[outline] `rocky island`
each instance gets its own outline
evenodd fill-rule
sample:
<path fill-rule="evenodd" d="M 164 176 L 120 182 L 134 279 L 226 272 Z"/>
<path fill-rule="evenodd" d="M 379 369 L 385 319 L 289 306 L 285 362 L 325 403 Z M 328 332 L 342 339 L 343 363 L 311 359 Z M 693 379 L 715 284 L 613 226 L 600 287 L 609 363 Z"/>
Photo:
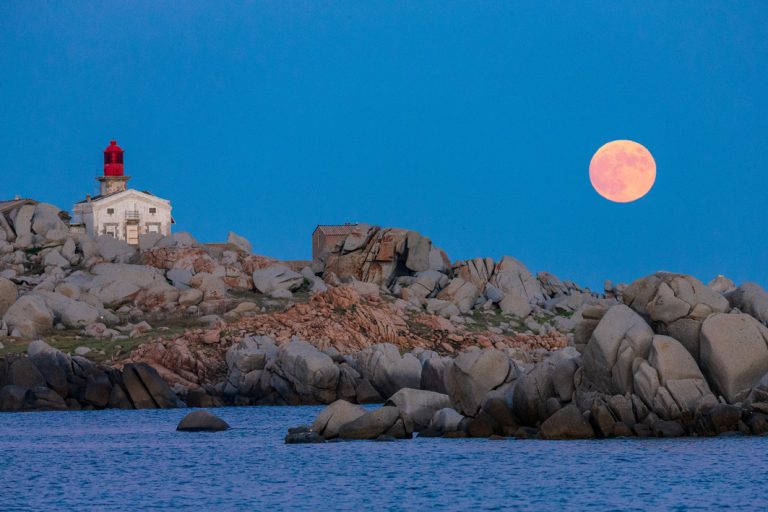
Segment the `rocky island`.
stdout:
<path fill-rule="evenodd" d="M 661 272 L 596 292 L 544 272 L 534 275 L 512 256 L 453 261 L 428 238 L 411 230 L 360 225 L 312 262 L 283 261 L 253 254 L 249 241 L 231 232 L 225 244 L 202 244 L 186 233 L 141 235 L 137 247 L 109 236 L 92 237 L 69 230 L 58 207 L 41 203 L 23 205 L 0 216 L 0 411 L 329 404 L 311 426 L 292 428 L 286 442 L 320 442 L 338 439 L 384 439 L 422 436 L 566 439 L 767 433 L 768 425 L 768 294 L 754 282 L 737 285 L 720 275 L 706 285 L 690 275 Z M 385 404 L 374 411 L 359 404 Z"/>

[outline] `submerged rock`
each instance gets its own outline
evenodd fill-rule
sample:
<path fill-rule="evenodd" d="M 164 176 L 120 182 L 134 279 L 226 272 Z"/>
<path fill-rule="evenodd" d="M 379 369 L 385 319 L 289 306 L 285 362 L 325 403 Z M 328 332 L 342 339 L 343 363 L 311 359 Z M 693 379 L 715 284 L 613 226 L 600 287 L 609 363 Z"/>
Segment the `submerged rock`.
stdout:
<path fill-rule="evenodd" d="M 206 410 L 197 410 L 187 414 L 179 423 L 176 430 L 190 432 L 211 432 L 224 431 L 231 428 L 227 423 L 218 417 Z"/>

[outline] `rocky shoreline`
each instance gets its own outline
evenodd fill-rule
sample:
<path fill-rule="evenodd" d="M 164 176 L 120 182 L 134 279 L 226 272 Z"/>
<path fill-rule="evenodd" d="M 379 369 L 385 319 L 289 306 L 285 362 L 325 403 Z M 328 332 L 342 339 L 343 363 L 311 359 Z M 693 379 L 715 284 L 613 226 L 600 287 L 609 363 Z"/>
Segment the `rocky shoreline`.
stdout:
<path fill-rule="evenodd" d="M 286 262 L 252 254 L 251 243 L 231 232 L 227 244 L 200 244 L 189 234 L 141 236 L 139 248 L 105 236 L 94 239 L 69 232 L 57 207 L 37 203 L 0 216 L 0 411 L 329 404 L 312 425 L 291 429 L 286 442 L 321 442 L 339 439 L 399 439 L 413 436 L 583 438 L 713 435 L 729 432 L 763 434 L 768 432 L 768 296 L 756 283 L 737 285 L 721 276 L 706 285 L 690 275 L 659 272 L 626 285 L 607 284 L 599 294 L 548 273 L 531 274 L 519 260 L 482 258 L 454 262 L 429 239 L 413 231 L 362 225 L 314 262 Z M 359 404 L 385 404 L 372 412 Z"/>

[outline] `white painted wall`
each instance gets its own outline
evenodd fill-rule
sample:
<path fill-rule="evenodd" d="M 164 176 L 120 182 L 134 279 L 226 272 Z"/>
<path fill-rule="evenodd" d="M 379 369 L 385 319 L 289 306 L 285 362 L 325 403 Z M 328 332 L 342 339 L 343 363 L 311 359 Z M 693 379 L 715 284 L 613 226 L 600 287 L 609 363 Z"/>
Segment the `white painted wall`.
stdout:
<path fill-rule="evenodd" d="M 73 209 L 73 223 L 84 223 L 88 234 L 92 236 L 111 234 L 122 240 L 126 239 L 126 227 L 130 224 L 127 220 L 128 212 L 139 212 L 138 233 L 142 234 L 155 231 L 167 236 L 171 234 L 171 206 L 170 201 L 135 190 L 129 189 L 123 192 L 104 198 L 88 202 L 76 204 Z M 156 213 L 150 213 L 150 208 L 154 208 Z"/>

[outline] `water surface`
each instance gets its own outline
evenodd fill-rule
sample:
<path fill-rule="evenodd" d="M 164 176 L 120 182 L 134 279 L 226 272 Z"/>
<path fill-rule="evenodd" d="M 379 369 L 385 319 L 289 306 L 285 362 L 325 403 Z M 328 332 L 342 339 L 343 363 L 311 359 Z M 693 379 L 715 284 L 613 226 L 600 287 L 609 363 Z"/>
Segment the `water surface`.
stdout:
<path fill-rule="evenodd" d="M 282 441 L 288 426 L 310 423 L 321 407 L 240 407 L 213 410 L 235 428 L 223 433 L 177 433 L 174 427 L 189 410 L 100 411 L 0 414 L 0 510 L 212 509 L 225 510 L 359 510 L 502 509 L 571 510 L 575 509 L 692 510 L 727 507 L 733 510 L 766 509 L 766 454 L 768 438 L 742 437 L 664 440 L 622 440 L 561 442 L 455 439 L 417 439 L 392 443 L 355 442 L 314 445 L 285 445 Z"/>

